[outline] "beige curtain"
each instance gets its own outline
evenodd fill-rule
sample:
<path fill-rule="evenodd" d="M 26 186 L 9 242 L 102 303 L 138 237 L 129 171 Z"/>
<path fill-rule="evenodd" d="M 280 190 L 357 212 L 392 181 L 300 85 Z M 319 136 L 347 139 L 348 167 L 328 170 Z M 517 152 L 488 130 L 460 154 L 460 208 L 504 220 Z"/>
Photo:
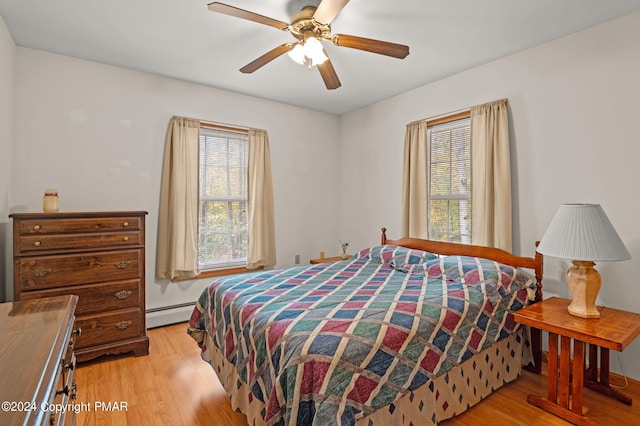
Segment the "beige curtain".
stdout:
<path fill-rule="evenodd" d="M 507 99 L 501 100 L 471 108 L 472 191 L 472 243 L 500 248 L 508 251 L 512 250 L 512 224 L 510 158 L 508 114 L 508 104 Z"/>
<path fill-rule="evenodd" d="M 169 279 L 194 277 L 198 275 L 198 191 L 199 121 L 180 117 L 172 117 L 168 130 L 165 151 L 160 204 L 157 248 L 156 277 Z"/>
<path fill-rule="evenodd" d="M 249 210 L 247 268 L 254 269 L 263 266 L 271 266 L 276 264 L 275 235 L 274 202 L 270 155 L 268 135 L 265 130 L 249 129 L 249 165 L 248 206 Z"/>
<path fill-rule="evenodd" d="M 428 239 L 428 203 L 427 199 L 428 171 L 427 132 L 427 125 L 426 120 L 408 124 L 406 130 L 404 150 L 403 190 L 402 203 L 402 236 Z"/>

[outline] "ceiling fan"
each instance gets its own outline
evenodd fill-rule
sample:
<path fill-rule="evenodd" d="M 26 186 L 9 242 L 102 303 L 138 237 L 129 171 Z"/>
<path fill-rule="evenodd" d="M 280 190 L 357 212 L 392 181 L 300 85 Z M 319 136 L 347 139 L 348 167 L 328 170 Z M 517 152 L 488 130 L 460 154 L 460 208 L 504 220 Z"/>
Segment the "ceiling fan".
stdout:
<path fill-rule="evenodd" d="M 218 2 L 209 3 L 208 9 L 212 11 L 248 20 L 290 32 L 298 40 L 280 45 L 249 63 L 239 70 L 244 73 L 252 73 L 273 60 L 286 53 L 296 62 L 307 65 L 309 69 L 313 66 L 317 67 L 328 90 L 339 88 L 341 84 L 335 70 L 320 41 L 330 41 L 337 46 L 347 47 L 402 59 L 409 55 L 409 47 L 404 45 L 355 36 L 342 34 L 331 35 L 330 24 L 350 0 L 322 0 L 317 7 L 308 5 L 292 17 L 291 24 Z"/>

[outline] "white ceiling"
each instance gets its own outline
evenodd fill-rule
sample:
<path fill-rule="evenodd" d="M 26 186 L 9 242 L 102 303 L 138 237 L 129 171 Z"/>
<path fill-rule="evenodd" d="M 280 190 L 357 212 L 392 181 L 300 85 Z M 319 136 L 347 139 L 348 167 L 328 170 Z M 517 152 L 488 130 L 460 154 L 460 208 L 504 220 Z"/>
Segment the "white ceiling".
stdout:
<path fill-rule="evenodd" d="M 208 0 L 0 0 L 0 13 L 17 45 L 161 75 L 335 114 L 344 113 L 507 55 L 629 13 L 640 10 L 639 0 L 351 0 L 332 24 L 332 32 L 354 35 L 410 45 L 410 56 L 401 60 L 326 43 L 326 48 L 342 84 L 338 90 L 327 91 L 317 70 L 310 71 L 283 55 L 252 74 L 241 74 L 238 69 L 279 44 L 294 40 L 291 35 L 268 26 L 212 12 L 207 9 Z M 292 14 L 317 0 L 226 0 L 227 4 L 287 22 Z"/>

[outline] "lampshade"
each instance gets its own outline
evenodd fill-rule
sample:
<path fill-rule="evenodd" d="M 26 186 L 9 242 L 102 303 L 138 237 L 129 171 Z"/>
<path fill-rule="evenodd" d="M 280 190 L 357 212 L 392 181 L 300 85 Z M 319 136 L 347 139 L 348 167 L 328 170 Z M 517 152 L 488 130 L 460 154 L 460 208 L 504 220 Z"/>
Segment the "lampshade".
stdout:
<path fill-rule="evenodd" d="M 552 220 L 537 249 L 539 253 L 555 257 L 574 260 L 598 262 L 603 261 L 614 261 L 629 260 L 631 256 L 600 205 L 596 204 L 565 204 L 560 207 Z"/>

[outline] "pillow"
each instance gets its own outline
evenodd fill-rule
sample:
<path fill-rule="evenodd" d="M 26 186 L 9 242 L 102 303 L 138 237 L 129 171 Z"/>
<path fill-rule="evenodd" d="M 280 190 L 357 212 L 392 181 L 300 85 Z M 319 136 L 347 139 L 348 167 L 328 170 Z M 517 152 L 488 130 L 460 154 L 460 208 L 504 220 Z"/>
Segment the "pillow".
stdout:
<path fill-rule="evenodd" d="M 424 251 L 392 245 L 380 245 L 362 250 L 357 257 L 367 260 L 388 265 L 398 270 L 402 270 L 409 265 L 421 264 L 432 259 L 437 259 L 437 255 Z"/>
<path fill-rule="evenodd" d="M 423 265 L 425 275 L 431 278 L 445 279 L 447 283 L 455 283 L 469 285 L 485 284 L 494 287 L 502 295 L 528 288 L 534 288 L 535 284 L 531 278 L 526 274 L 514 267 L 491 260 L 480 258 L 461 256 L 447 256 L 439 259 L 428 261 Z"/>
<path fill-rule="evenodd" d="M 440 280 L 453 291 L 465 287 L 470 291 L 482 293 L 493 306 L 499 304 L 505 296 L 527 289 L 527 293 L 535 289 L 535 284 L 528 275 L 511 266 L 502 264 L 498 262 L 481 258 L 461 256 L 446 256 L 436 260 L 432 260 L 421 265 L 426 278 Z"/>

